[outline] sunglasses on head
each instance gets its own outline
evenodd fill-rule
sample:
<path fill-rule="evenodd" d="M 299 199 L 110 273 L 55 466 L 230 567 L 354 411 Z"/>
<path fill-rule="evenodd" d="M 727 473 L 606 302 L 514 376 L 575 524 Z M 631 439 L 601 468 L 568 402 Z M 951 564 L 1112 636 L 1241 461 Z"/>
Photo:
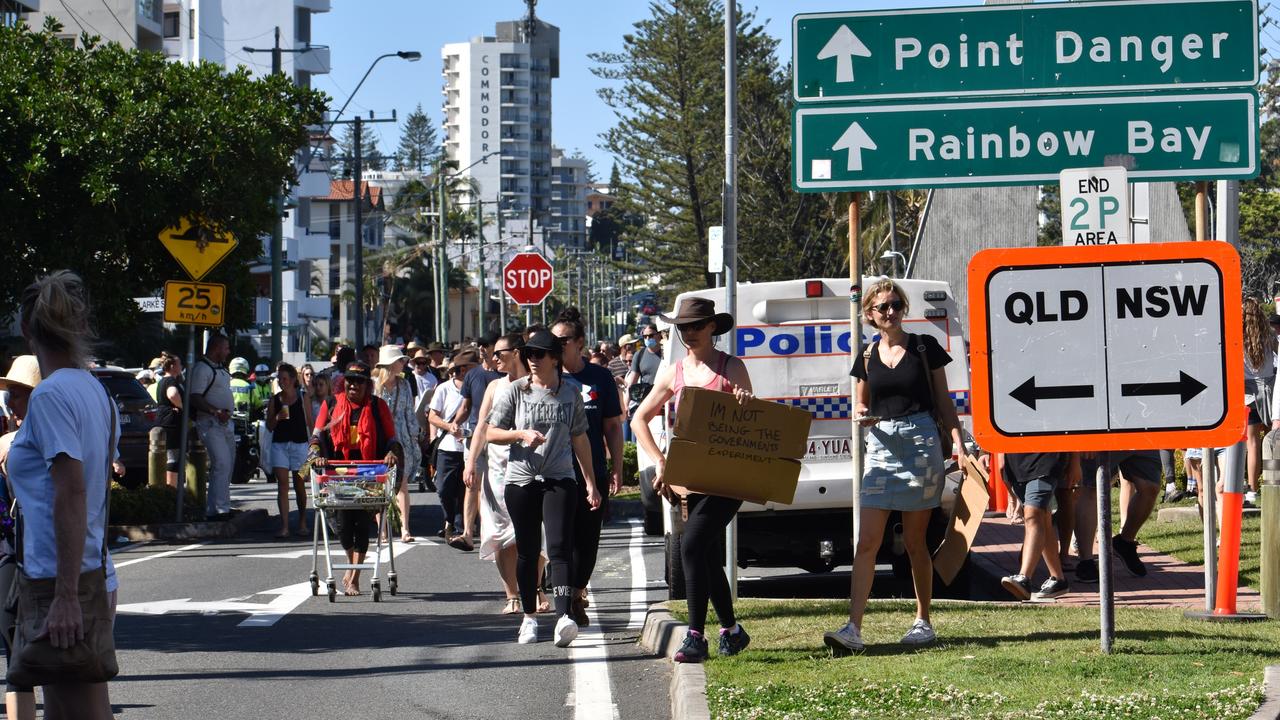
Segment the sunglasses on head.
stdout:
<path fill-rule="evenodd" d="M 873 306 L 872 308 L 884 315 L 890 308 L 896 312 L 902 312 L 906 306 L 905 302 L 900 299 L 890 301 L 881 303 Z"/>

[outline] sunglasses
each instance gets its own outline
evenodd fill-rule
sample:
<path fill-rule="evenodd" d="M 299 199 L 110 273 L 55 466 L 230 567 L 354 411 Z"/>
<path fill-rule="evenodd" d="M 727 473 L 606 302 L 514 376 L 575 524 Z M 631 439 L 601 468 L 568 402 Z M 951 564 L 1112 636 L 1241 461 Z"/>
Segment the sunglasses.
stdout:
<path fill-rule="evenodd" d="M 500 357 L 504 353 L 513 352 L 517 349 L 513 348 L 504 348 L 502 349 L 496 349 L 491 353 L 495 357 Z"/>
<path fill-rule="evenodd" d="M 576 338 L 569 336 L 557 336 L 556 338 L 561 346 L 565 346 Z"/>
<path fill-rule="evenodd" d="M 526 348 L 523 352 L 524 356 L 529 359 L 541 360 L 548 356 L 548 351 L 540 348 Z"/>
<path fill-rule="evenodd" d="M 906 308 L 906 303 L 900 299 L 881 303 L 871 307 L 884 315 L 890 308 L 896 312 L 901 312 Z"/>
<path fill-rule="evenodd" d="M 423 366 L 429 364 L 429 360 L 425 358 L 416 358 L 411 362 L 415 365 Z"/>
<path fill-rule="evenodd" d="M 659 336 L 656 334 L 644 334 L 640 337 L 647 339 L 650 338 L 656 338 Z"/>
<path fill-rule="evenodd" d="M 678 326 L 681 332 L 688 332 L 699 331 L 710 325 L 713 320 L 710 319 L 699 321 Z"/>
<path fill-rule="evenodd" d="M 359 377 L 346 377 L 345 380 L 346 384 L 352 386 L 360 386 L 365 384 L 369 382 L 368 379 Z"/>

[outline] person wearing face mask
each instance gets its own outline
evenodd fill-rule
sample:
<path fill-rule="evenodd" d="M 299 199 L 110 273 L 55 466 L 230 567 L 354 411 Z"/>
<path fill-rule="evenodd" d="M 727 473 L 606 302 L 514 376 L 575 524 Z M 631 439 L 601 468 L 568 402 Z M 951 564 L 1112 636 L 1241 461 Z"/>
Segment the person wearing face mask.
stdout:
<path fill-rule="evenodd" d="M 631 359 L 630 370 L 626 378 L 626 386 L 628 398 L 628 415 L 633 416 L 635 411 L 653 387 L 662 359 L 661 337 L 655 325 L 651 324 L 644 327 L 641 334 L 643 347 L 635 352 Z"/>

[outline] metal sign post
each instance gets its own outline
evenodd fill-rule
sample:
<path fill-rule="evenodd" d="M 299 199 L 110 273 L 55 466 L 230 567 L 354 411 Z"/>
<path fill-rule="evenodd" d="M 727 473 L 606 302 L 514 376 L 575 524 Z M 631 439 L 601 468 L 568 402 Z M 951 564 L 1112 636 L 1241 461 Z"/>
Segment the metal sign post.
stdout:
<path fill-rule="evenodd" d="M 1106 655 L 1111 652 L 1114 639 L 1114 615 L 1113 562 L 1111 551 L 1112 526 L 1111 519 L 1111 485 L 1112 467 L 1108 457 L 1104 452 L 1100 459 L 1096 477 L 1097 535 L 1099 574 L 1100 625 L 1101 649 Z"/>

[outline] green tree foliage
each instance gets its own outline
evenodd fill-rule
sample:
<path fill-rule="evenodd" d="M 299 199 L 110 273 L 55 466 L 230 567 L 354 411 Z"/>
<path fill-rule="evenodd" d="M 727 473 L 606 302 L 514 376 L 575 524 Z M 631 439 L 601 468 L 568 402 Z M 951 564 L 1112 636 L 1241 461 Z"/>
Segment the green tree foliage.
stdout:
<path fill-rule="evenodd" d="M 373 126 L 363 125 L 361 131 L 361 163 L 363 172 L 373 170 L 377 171 L 386 170 L 388 158 L 382 154 L 378 146 L 379 138 Z M 345 124 L 341 136 L 337 143 L 338 158 L 333 171 L 340 176 L 351 177 L 354 172 L 355 150 L 355 133 L 354 124 Z"/>
<path fill-rule="evenodd" d="M 1040 216 L 1040 225 L 1037 236 L 1037 246 L 1062 246 L 1063 239 L 1061 219 L 1061 197 L 1059 184 L 1040 186 L 1040 194 L 1037 205 Z"/>
<path fill-rule="evenodd" d="M 419 103 L 415 110 L 406 117 L 396 156 L 396 165 L 398 170 L 424 172 L 433 163 L 440 150 L 435 129 Z"/>
<path fill-rule="evenodd" d="M 96 325 L 104 337 L 118 337 L 139 323 L 139 312 L 131 298 L 152 293 L 167 280 L 187 277 L 158 241 L 159 231 L 194 213 L 224 227 L 238 237 L 239 245 L 207 279 L 228 284 L 227 324 L 233 328 L 247 325 L 257 293 L 245 268 L 263 253 L 260 237 L 270 232 L 276 221 L 274 195 L 294 179 L 294 155 L 307 141 L 306 126 L 320 121 L 325 96 L 295 86 L 284 77 L 253 78 L 244 70 L 227 73 L 220 65 L 169 63 L 158 53 L 132 51 L 85 36 L 83 49 L 72 48 L 55 34 L 61 29 L 51 18 L 39 33 L 24 26 L 0 28 L 0 236 L 0 255 L 6 259 L 6 271 L 0 279 L 0 315 L 14 312 L 21 289 L 39 274 L 66 267 L 83 275 L 92 293 Z"/>
<path fill-rule="evenodd" d="M 636 23 L 634 31 L 623 37 L 623 51 L 592 53 L 594 75 L 613 82 L 597 92 L 614 111 L 618 124 L 602 135 L 602 146 L 620 160 L 626 183 L 618 194 L 623 213 L 647 216 L 648 222 L 625 233 L 637 265 L 661 265 L 671 288 L 706 287 L 705 259 L 708 227 L 721 223 L 721 190 L 723 182 L 723 5 L 717 0 L 664 0 L 651 3 L 651 17 Z M 775 43 L 745 15 L 739 29 L 738 56 L 744 77 L 754 70 L 767 74 L 773 69 L 772 49 Z"/>

